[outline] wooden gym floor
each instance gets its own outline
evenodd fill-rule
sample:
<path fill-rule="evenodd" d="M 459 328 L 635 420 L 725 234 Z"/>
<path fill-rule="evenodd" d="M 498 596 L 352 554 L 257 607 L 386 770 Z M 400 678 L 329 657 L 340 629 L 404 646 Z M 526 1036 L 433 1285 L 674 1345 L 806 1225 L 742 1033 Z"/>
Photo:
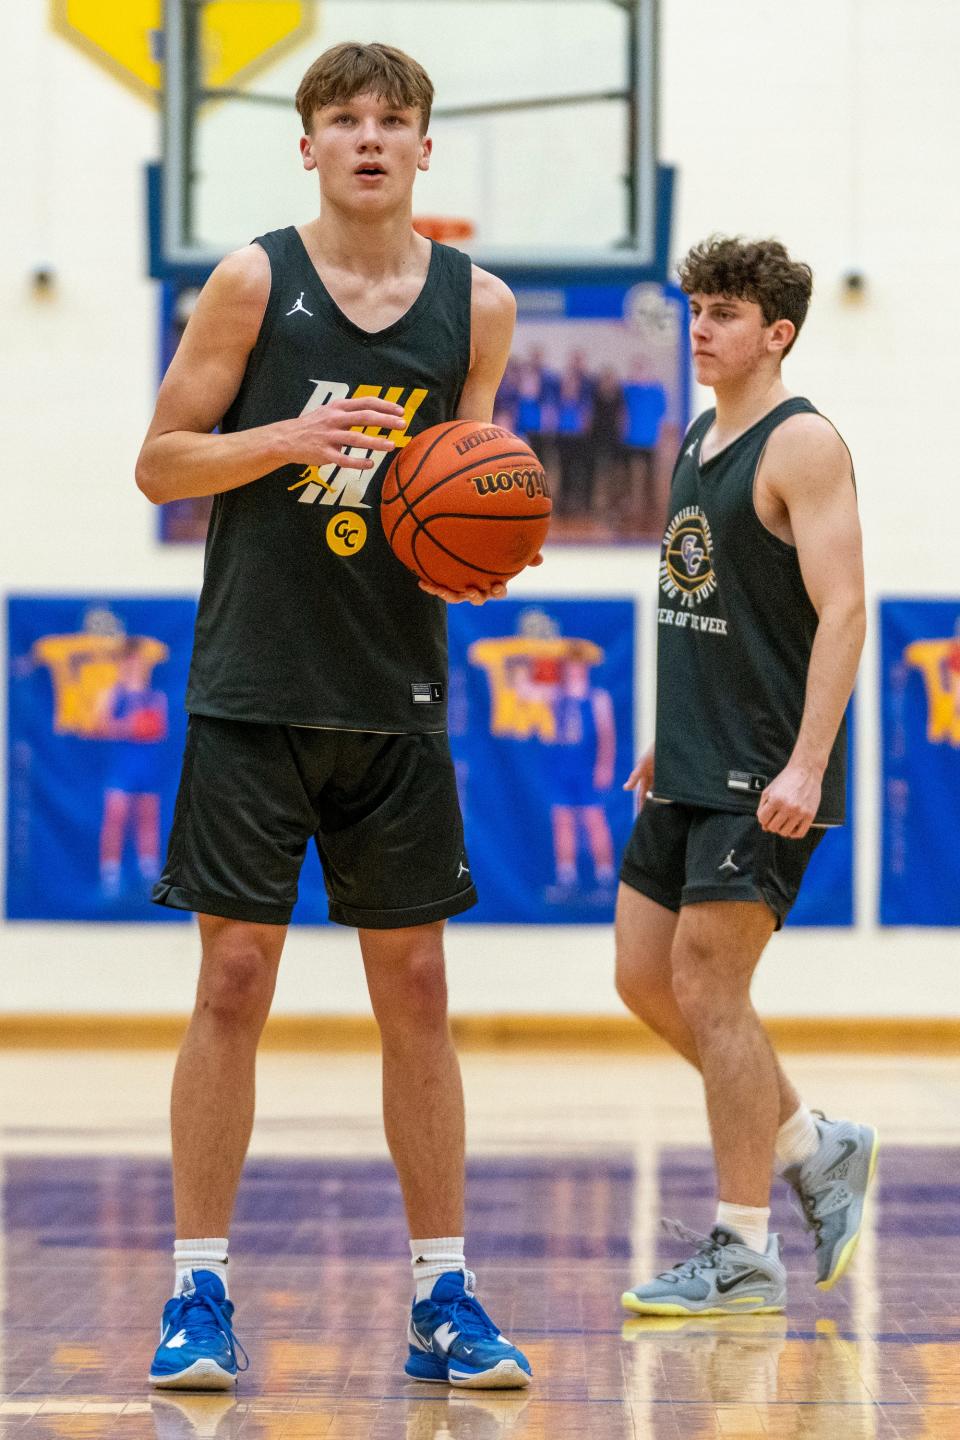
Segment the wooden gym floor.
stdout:
<path fill-rule="evenodd" d="M 960 1440 L 960 1060 L 948 1056 L 790 1055 L 787 1065 L 811 1105 L 877 1122 L 883 1143 L 876 1196 L 859 1254 L 846 1280 L 827 1296 L 814 1289 L 808 1241 L 777 1186 L 773 1221 L 784 1237 L 791 1289 L 785 1316 L 674 1322 L 631 1321 L 618 1310 L 619 1291 L 677 1257 L 658 1238 L 661 1213 L 709 1229 L 713 1184 L 697 1078 L 671 1059 L 601 1052 L 473 1053 L 464 1056 L 470 1135 L 468 1261 L 478 1271 L 480 1296 L 504 1330 L 530 1354 L 536 1378 L 527 1393 L 465 1394 L 407 1381 L 402 1372 L 409 1281 L 405 1227 L 380 1128 L 378 1063 L 375 1054 L 263 1054 L 260 1067 L 259 1117 L 232 1235 L 231 1275 L 237 1330 L 253 1362 L 234 1396 L 151 1395 L 144 1379 L 170 1281 L 171 1222 L 165 1110 L 173 1056 L 170 1052 L 0 1051 L 0 1436 L 253 1440 L 730 1440 L 875 1440 Z"/>

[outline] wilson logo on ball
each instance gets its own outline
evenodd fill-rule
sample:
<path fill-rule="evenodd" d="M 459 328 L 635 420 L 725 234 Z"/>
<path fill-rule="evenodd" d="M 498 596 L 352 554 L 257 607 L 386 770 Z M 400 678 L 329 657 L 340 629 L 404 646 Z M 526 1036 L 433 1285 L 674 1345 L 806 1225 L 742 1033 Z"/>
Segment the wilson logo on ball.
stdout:
<path fill-rule="evenodd" d="M 545 474 L 541 469 L 518 469 L 509 472 L 503 471 L 470 477 L 469 483 L 473 484 L 479 495 L 488 495 L 518 489 L 524 492 L 530 498 L 537 496 L 550 496 L 550 490 Z"/>

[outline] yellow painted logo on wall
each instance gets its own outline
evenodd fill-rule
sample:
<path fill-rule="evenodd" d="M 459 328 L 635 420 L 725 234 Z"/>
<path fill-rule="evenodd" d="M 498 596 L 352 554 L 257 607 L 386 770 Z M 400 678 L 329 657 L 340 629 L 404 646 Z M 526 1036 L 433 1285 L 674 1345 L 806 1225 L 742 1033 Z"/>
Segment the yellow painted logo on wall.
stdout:
<path fill-rule="evenodd" d="M 134 88 L 142 97 L 156 99 L 162 86 L 161 46 L 163 0 L 55 0 L 51 0 L 52 27 L 118 78 Z M 315 28 L 316 0 L 210 0 L 201 7 L 202 41 L 205 85 L 217 89 L 245 79 Z"/>
<path fill-rule="evenodd" d="M 960 749 L 960 635 L 952 638 L 918 640 L 910 644 L 903 653 L 906 663 L 920 672 L 923 678 L 927 697 L 927 739 L 932 744 L 949 744 Z"/>
<path fill-rule="evenodd" d="M 127 637 L 121 632 L 97 633 L 94 629 L 70 634 L 51 634 L 39 638 L 33 646 L 32 657 L 35 663 L 49 669 L 53 691 L 53 731 L 58 734 L 70 734 L 86 738 L 102 738 L 105 700 L 120 679 L 123 664 L 134 661 L 145 682 L 149 680 L 155 667 L 169 658 L 169 646 L 152 636 Z"/>

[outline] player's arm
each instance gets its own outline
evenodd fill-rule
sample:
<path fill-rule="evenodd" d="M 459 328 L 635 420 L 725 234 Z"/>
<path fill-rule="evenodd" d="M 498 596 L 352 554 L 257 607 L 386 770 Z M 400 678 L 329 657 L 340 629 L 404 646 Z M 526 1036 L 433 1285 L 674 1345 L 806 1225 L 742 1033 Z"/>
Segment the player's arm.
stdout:
<path fill-rule="evenodd" d="M 757 818 L 764 830 L 798 839 L 808 832 L 820 804 L 822 779 L 854 683 L 865 634 L 866 622 L 861 531 L 849 455 L 838 435 L 820 416 L 798 416 L 775 434 L 763 463 L 768 491 L 784 506 L 807 593 L 818 614 L 818 625 L 809 662 L 803 714 L 794 749 L 784 770 L 769 784 L 760 801 Z"/>
<path fill-rule="evenodd" d="M 288 463 L 319 466 L 347 460 L 343 452 L 356 438 L 350 427 L 371 425 L 392 428 L 403 415 L 402 407 L 377 399 L 336 401 L 295 418 L 227 434 L 212 434 L 239 391 L 251 351 L 256 343 L 270 293 L 270 263 L 262 247 L 253 244 L 228 256 L 218 265 L 205 286 L 161 386 L 154 415 L 136 465 L 138 487 L 154 503 L 216 494 L 242 486 Z M 391 450 L 394 442 L 371 434 L 363 439 L 370 449 Z M 375 462 L 350 456 L 349 463 L 353 468 L 370 468 Z"/>
<path fill-rule="evenodd" d="M 512 293 L 502 280 L 474 265 L 472 271 L 470 368 L 460 398 L 456 418 L 489 423 L 492 419 L 496 395 L 505 371 L 511 348 L 516 314 L 516 303 Z M 506 586 L 498 581 L 487 591 L 471 588 L 463 592 L 453 592 L 420 581 L 421 588 L 452 603 L 466 600 L 477 605 L 491 598 L 499 598 L 506 594 Z M 529 564 L 536 565 L 542 563 L 538 555 Z"/>

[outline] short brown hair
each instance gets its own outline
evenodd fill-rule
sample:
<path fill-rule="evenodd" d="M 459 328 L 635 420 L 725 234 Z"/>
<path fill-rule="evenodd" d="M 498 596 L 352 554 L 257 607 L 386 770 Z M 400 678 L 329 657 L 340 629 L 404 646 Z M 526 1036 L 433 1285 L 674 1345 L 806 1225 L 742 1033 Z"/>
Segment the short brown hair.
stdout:
<path fill-rule="evenodd" d="M 798 335 L 806 316 L 813 288 L 812 270 L 808 265 L 791 259 L 783 244 L 775 240 L 746 241 L 740 237 L 731 238 L 714 235 L 691 249 L 677 267 L 681 285 L 686 294 L 726 295 L 759 303 L 766 326 L 784 318 L 792 322 Z M 796 334 L 783 353 L 788 354 L 796 338 Z"/>
<path fill-rule="evenodd" d="M 422 66 L 405 53 L 395 48 L 377 43 L 344 42 L 327 49 L 308 68 L 297 90 L 295 101 L 305 132 L 309 133 L 314 112 L 329 105 L 343 103 L 362 93 L 376 94 L 398 108 L 414 108 L 419 110 L 422 118 L 421 134 L 428 128 L 434 94 L 432 82 Z"/>

